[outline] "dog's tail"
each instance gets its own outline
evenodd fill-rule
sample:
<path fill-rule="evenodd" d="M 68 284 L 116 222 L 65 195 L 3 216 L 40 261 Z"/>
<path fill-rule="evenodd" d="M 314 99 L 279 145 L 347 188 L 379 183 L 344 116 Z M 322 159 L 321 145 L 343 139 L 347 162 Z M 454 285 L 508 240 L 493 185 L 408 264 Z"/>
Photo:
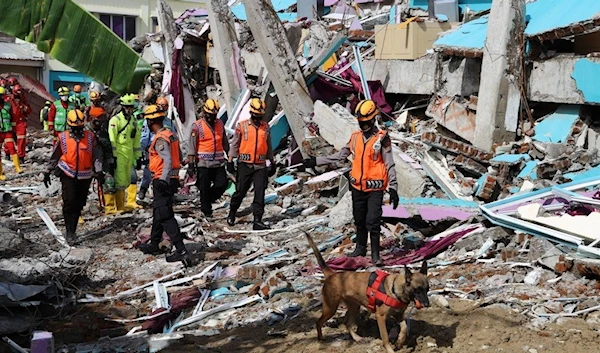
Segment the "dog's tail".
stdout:
<path fill-rule="evenodd" d="M 309 244 L 312 249 L 315 256 L 318 264 L 324 274 L 326 278 L 333 274 L 334 272 L 327 265 L 319 250 L 311 236 L 305 231 L 304 232 L 305 234 Z"/>

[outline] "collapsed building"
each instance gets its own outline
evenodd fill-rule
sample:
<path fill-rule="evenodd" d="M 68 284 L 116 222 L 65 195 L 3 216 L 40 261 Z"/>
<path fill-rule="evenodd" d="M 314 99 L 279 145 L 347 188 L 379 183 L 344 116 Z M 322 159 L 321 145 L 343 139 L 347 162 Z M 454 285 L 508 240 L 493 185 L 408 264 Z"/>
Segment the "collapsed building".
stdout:
<path fill-rule="evenodd" d="M 596 6 L 591 0 L 584 7 L 560 0 L 514 1 L 448 1 L 453 6 L 429 8 L 427 1 L 357 1 L 351 6 L 344 1 L 210 0 L 206 9 L 190 10 L 175 20 L 163 0 L 158 4 L 161 32 L 132 40 L 130 44 L 149 67 L 140 89 L 142 102 L 150 102 L 161 93 L 171 93 L 171 117 L 177 121 L 179 135 L 183 139 L 206 97 L 221 101 L 220 115 L 230 133 L 237 122 L 248 118 L 248 99 L 258 96 L 267 102 L 272 145 L 277 153 L 279 174 L 270 184 L 266 212 L 274 230 L 258 232 L 223 227 L 227 197 L 216 207 L 214 220 L 204 219 L 195 205 L 193 180 L 186 179 L 175 212 L 199 265 L 186 270 L 137 253 L 130 244 L 148 240 L 150 213 L 147 209 L 111 218 L 99 216 L 98 195 L 90 195 L 82 234 L 75 249 L 63 245 L 56 186 L 47 191 L 35 178 L 50 150 L 51 138 L 36 133 L 30 174 L 10 178 L 0 190 L 8 195 L 2 204 L 6 235 L 0 274 L 4 298 L 13 310 L 0 321 L 1 332 L 22 343 L 13 334 L 41 328 L 54 333 L 35 336 L 30 346 L 55 339 L 67 351 L 155 351 L 209 342 L 201 335 L 225 335 L 236 328 L 269 326 L 246 342 L 283 339 L 291 333 L 290 322 L 309 316 L 319 304 L 320 273 L 300 231 L 309 230 L 335 270 L 361 270 L 373 267 L 368 258 L 346 258 L 354 233 L 346 164 L 317 168 L 316 174 L 301 168 L 302 157 L 340 150 L 358 125 L 351 112 L 360 98 L 375 99 L 381 111 L 380 125 L 390 133 L 399 181 L 400 207 L 383 206 L 384 262 L 389 271 L 427 259 L 436 274 L 429 280 L 436 307 L 448 309 L 458 300 L 477 306 L 507 305 L 507 310 L 522 313 L 526 327 L 539 331 L 568 317 L 581 317 L 592 326 L 598 322 L 599 239 L 596 233 L 600 161 L 597 146 L 595 70 Z M 49 324 L 46 313 L 81 309 L 78 321 L 94 323 L 94 335 L 56 322 Z M 414 347 L 422 352 L 434 347 L 430 341 L 418 341 Z M 457 341 L 448 351 L 462 351 Z M 543 342 L 547 350 L 557 343 Z"/>

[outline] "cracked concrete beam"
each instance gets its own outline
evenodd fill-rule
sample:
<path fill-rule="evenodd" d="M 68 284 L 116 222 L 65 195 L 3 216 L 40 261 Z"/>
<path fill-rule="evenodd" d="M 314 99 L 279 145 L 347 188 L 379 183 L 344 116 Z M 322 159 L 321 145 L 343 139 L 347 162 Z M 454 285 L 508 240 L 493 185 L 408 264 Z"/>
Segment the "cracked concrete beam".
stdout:
<path fill-rule="evenodd" d="M 243 0 L 244 7 L 248 18 L 248 24 L 252 32 L 269 74 L 271 80 L 286 114 L 290 127 L 298 145 L 301 146 L 305 136 L 305 123 L 304 119 L 309 117 L 313 111 L 313 104 L 303 75 L 287 37 L 286 32 L 282 24 L 269 1 L 263 0 Z M 300 151 L 303 157 L 307 157 L 306 151 L 302 147 Z"/>

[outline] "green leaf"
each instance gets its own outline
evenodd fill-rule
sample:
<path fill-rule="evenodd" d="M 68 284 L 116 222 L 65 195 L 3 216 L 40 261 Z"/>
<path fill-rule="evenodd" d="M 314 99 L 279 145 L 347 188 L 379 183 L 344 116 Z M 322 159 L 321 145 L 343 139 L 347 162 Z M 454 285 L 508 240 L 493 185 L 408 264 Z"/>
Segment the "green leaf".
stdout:
<path fill-rule="evenodd" d="M 142 86 L 146 75 L 150 73 L 151 67 L 133 50 L 97 18 L 70 0 L 1 0 L 0 5 L 0 31 L 35 44 L 40 51 L 47 53 L 55 59 L 92 78 L 109 86 L 114 91 L 118 93 L 138 92 Z"/>

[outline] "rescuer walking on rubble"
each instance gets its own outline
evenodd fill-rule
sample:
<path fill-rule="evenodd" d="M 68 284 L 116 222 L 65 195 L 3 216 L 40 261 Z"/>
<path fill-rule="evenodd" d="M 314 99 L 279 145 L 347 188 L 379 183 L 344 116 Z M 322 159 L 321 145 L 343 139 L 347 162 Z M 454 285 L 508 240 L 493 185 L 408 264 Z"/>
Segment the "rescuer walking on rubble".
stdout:
<path fill-rule="evenodd" d="M 5 150 L 7 150 L 9 155 L 13 156 L 13 161 L 16 161 L 15 166 L 15 171 L 18 173 L 22 173 L 20 167 L 18 158 L 14 158 L 17 154 L 12 128 L 12 107 L 10 102 L 3 100 L 6 92 L 4 87 L 0 87 L 0 107 L 1 105 L 0 114 L 0 145 L 4 144 Z M 0 162 L 0 181 L 4 181 L 7 179 L 3 173 L 2 161 Z"/>
<path fill-rule="evenodd" d="M 12 98 L 10 100 L 12 107 L 13 129 L 14 134 L 16 135 L 17 151 L 18 158 L 12 157 L 16 167 L 17 162 L 24 163 L 26 154 L 27 117 L 30 115 L 32 110 L 25 96 L 21 85 L 17 84 L 13 88 Z"/>
<path fill-rule="evenodd" d="M 217 118 L 217 114 L 220 108 L 218 102 L 212 99 L 208 99 L 203 106 L 203 116 L 193 124 L 189 140 L 188 157 L 189 164 L 188 173 L 196 176 L 196 186 L 200 192 L 201 210 L 205 216 L 212 217 L 212 204 L 220 198 L 227 188 L 228 180 L 225 168 L 225 153 L 229 153 L 229 145 L 223 121 Z"/>
<path fill-rule="evenodd" d="M 60 133 L 51 158 L 44 176 L 44 184 L 48 188 L 51 183 L 50 175 L 58 165 L 58 170 L 56 175 L 60 177 L 62 187 L 63 213 L 67 234 L 66 238 L 68 243 L 72 245 L 74 241 L 78 220 L 85 205 L 92 178 L 95 175 L 101 185 L 104 181 L 104 176 L 102 170 L 102 154 L 92 132 L 84 130 L 84 114 L 79 110 L 70 110 L 67 117 L 67 123 L 71 130 Z"/>
<path fill-rule="evenodd" d="M 271 228 L 262 222 L 264 211 L 264 203 L 265 193 L 268 177 L 275 174 L 276 170 L 273 161 L 273 154 L 270 144 L 270 134 L 269 125 L 262 119 L 265 113 L 266 106 L 264 102 L 256 97 L 250 100 L 250 109 L 251 119 L 238 123 L 231 144 L 227 169 L 232 174 L 236 175 L 236 169 L 233 159 L 237 158 L 236 190 L 232 197 L 227 222 L 230 226 L 235 224 L 236 213 L 252 184 L 254 185 L 254 197 L 252 205 L 252 212 L 254 217 L 253 230 L 262 230 Z M 267 167 L 266 160 L 270 161 L 271 165 Z"/>
<path fill-rule="evenodd" d="M 80 110 L 84 112 L 89 105 L 89 102 L 87 98 L 83 95 L 82 90 L 82 86 L 78 84 L 77 84 L 73 86 L 73 94 L 69 97 L 69 101 L 75 108 Z"/>
<path fill-rule="evenodd" d="M 384 191 L 389 186 L 390 199 L 395 210 L 397 208 L 399 200 L 397 192 L 397 184 L 395 166 L 393 159 L 391 141 L 386 132 L 377 129 L 374 122 L 378 112 L 376 104 L 371 100 L 362 100 L 357 106 L 355 110 L 360 129 L 352 134 L 348 143 L 342 150 L 332 156 L 305 159 L 304 166 L 310 168 L 319 165 L 332 163 L 345 160 L 351 154 L 353 155 L 352 168 L 350 172 L 350 183 L 352 187 L 353 215 L 357 231 L 355 250 L 348 256 L 353 257 L 366 255 L 367 236 L 370 232 L 372 263 L 378 266 L 383 265 L 380 256 L 380 226 Z"/>
<path fill-rule="evenodd" d="M 102 104 L 102 100 L 101 95 L 99 92 L 95 91 L 91 91 L 89 92 L 89 96 L 90 106 L 86 107 L 84 112 L 86 117 L 86 122 L 91 120 L 89 114 L 91 109 L 94 108 L 100 108 L 104 110 L 105 110 Z"/>
<path fill-rule="evenodd" d="M 134 110 L 135 98 L 134 94 L 126 94 L 120 98 L 120 102 L 122 109 L 120 113 L 112 117 L 109 122 L 109 136 L 116 162 L 115 181 L 116 187 L 115 200 L 118 211 L 125 210 L 131 211 L 133 208 L 125 206 L 125 188 L 135 196 L 135 190 L 136 186 L 130 184 L 131 176 L 131 170 L 135 162 L 141 157 L 140 140 L 140 132 L 137 127 L 137 122 L 133 114 Z"/>
<path fill-rule="evenodd" d="M 118 213 L 115 200 L 115 191 L 116 193 L 114 176 L 116 167 L 108 132 L 108 117 L 103 107 L 95 106 L 88 109 L 88 119 L 87 128 L 94 133 L 96 139 L 96 143 L 102 151 L 103 158 L 102 162 L 105 182 L 102 185 L 102 189 L 104 197 L 104 209 L 105 215 L 113 215 Z"/>
<path fill-rule="evenodd" d="M 66 86 L 61 86 L 58 90 L 59 100 L 56 100 L 53 105 L 50 106 L 48 117 L 48 124 L 49 130 L 53 132 L 55 137 L 55 143 L 59 133 L 64 132 L 67 128 L 67 115 L 69 111 L 74 109 L 74 107 L 69 101 L 69 90 Z"/>
<path fill-rule="evenodd" d="M 166 114 L 155 105 L 150 105 L 143 111 L 149 127 L 155 136 L 149 148 L 149 166 L 153 181 L 153 219 L 150 239 L 148 243 L 139 245 L 138 249 L 147 254 L 158 254 L 162 252 L 158 245 L 162 238 L 163 232 L 167 233 L 174 247 L 171 253 L 166 256 L 166 262 L 173 262 L 182 261 L 185 266 L 190 266 L 188 252 L 183 242 L 183 238 L 178 224 L 174 216 L 173 205 L 173 197 L 179 186 L 179 173 L 181 157 L 179 141 L 175 135 L 162 125 Z"/>
<path fill-rule="evenodd" d="M 44 106 L 40 111 L 40 122 L 43 126 L 43 131 L 47 131 L 49 130 L 48 125 L 48 118 L 50 107 L 53 103 L 49 101 L 46 101 Z"/>
<path fill-rule="evenodd" d="M 141 142 L 140 142 L 142 153 L 142 165 L 143 169 L 142 178 L 137 196 L 137 202 L 144 200 L 151 183 L 151 176 L 148 164 L 148 149 L 154 137 L 154 135 L 148 126 L 148 121 L 144 119 L 144 122 L 142 127 Z M 169 105 L 168 100 L 164 97 L 158 97 L 156 101 L 157 108 L 165 113 L 165 118 L 162 125 L 174 133 L 176 132 L 172 120 L 168 118 L 167 113 L 169 109 Z"/>

